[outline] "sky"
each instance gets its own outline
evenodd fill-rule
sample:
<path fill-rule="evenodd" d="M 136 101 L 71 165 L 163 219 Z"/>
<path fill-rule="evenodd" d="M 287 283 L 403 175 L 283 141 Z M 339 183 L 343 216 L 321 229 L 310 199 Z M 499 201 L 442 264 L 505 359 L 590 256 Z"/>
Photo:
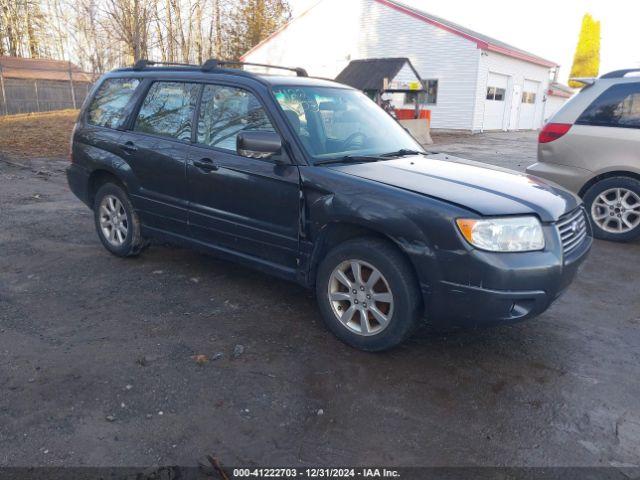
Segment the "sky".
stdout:
<path fill-rule="evenodd" d="M 640 0 L 531 0 L 527 2 L 520 0 L 400 0 L 404 3 L 472 29 L 557 63 L 561 66 L 559 80 L 566 83 L 573 59 L 583 15 L 588 12 L 601 22 L 601 55 L 600 74 L 622 68 L 640 67 L 640 42 L 639 38 Z M 289 0 L 295 16 L 317 2 L 317 0 Z"/>

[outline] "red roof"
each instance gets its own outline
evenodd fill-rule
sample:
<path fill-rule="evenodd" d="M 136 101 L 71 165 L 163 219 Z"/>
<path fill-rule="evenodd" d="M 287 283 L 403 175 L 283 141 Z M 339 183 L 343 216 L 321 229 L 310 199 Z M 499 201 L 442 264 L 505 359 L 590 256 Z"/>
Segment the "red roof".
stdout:
<path fill-rule="evenodd" d="M 479 49 L 491 51 L 522 60 L 550 68 L 557 66 L 557 63 L 545 59 L 500 41 L 461 26 L 449 21 L 405 5 L 395 0 L 375 0 L 376 2 L 447 31 L 460 36 L 475 43 Z M 307 13 L 320 2 L 318 2 L 302 14 L 286 24 L 264 40 L 242 55 L 241 60 L 254 51 L 272 39 L 285 29 L 294 21 Z"/>
<path fill-rule="evenodd" d="M 2 70 L 2 74 L 4 78 L 14 78 L 27 79 L 69 81 L 69 71 L 71 70 L 73 81 L 78 82 L 92 82 L 92 78 L 91 74 L 83 72 L 79 67 L 69 62 L 65 61 L 46 59 L 36 59 L 5 56 L 0 56 L 0 66 Z"/>

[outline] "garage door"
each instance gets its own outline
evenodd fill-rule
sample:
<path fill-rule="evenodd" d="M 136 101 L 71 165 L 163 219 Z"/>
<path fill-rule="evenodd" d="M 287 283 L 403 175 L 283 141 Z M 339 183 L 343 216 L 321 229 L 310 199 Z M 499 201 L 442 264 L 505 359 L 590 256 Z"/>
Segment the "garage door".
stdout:
<path fill-rule="evenodd" d="M 500 130 L 505 128 L 506 94 L 508 82 L 508 76 L 489 72 L 488 79 L 484 115 L 483 130 Z"/>
<path fill-rule="evenodd" d="M 525 80 L 521 100 L 520 116 L 518 124 L 518 128 L 522 130 L 528 130 L 537 128 L 538 126 L 535 121 L 536 117 L 536 110 L 540 99 L 538 97 L 540 82 Z"/>

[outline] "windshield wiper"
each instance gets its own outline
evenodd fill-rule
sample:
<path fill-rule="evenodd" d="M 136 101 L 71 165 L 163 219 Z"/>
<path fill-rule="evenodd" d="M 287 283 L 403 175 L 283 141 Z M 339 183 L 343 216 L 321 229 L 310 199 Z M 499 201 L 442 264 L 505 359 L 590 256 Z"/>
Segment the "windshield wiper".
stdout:
<path fill-rule="evenodd" d="M 408 149 L 400 149 L 400 150 L 393 152 L 391 152 L 380 155 L 382 157 L 388 158 L 389 157 L 398 157 L 408 155 L 423 155 L 427 152 Z"/>
<path fill-rule="evenodd" d="M 327 164 L 344 163 L 353 163 L 374 162 L 379 161 L 386 160 L 385 156 L 377 156 L 355 155 L 347 155 L 339 158 L 320 160 L 313 163 L 319 165 Z"/>

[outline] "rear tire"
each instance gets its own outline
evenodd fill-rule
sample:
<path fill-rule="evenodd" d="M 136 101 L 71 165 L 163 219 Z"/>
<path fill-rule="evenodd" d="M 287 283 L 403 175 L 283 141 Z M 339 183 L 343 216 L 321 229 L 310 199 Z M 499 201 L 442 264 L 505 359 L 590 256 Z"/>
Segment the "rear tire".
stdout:
<path fill-rule="evenodd" d="M 640 238 L 640 181 L 633 178 L 620 176 L 603 179 L 589 188 L 583 198 L 592 225 L 594 236 L 600 239 L 621 242 L 627 242 Z"/>
<path fill-rule="evenodd" d="M 409 261 L 391 244 L 380 239 L 359 238 L 342 243 L 331 250 L 319 265 L 316 281 L 316 294 L 319 307 L 326 326 L 341 340 L 351 346 L 366 351 L 383 351 L 401 344 L 414 332 L 419 322 L 422 302 L 417 280 Z"/>
<path fill-rule="evenodd" d="M 140 221 L 125 191 L 121 186 L 114 183 L 107 183 L 99 188 L 95 196 L 93 209 L 95 226 L 99 238 L 105 248 L 111 253 L 120 257 L 137 256 L 148 244 L 142 237 Z"/>

